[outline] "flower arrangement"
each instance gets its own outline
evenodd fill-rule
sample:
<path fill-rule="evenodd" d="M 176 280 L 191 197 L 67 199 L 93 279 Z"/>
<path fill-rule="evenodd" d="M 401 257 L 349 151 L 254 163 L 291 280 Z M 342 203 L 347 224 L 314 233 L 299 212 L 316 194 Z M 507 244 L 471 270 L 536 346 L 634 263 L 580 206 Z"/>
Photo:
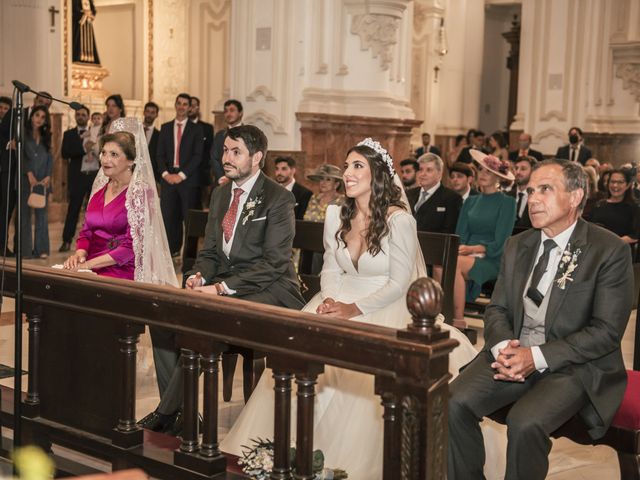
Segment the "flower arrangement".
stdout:
<path fill-rule="evenodd" d="M 488 168 L 499 172 L 506 175 L 508 171 L 508 163 L 492 155 L 488 155 L 484 158 L 484 162 Z"/>
<path fill-rule="evenodd" d="M 574 251 L 571 251 L 571 245 L 568 243 L 562 255 L 558 270 L 557 277 L 555 281 L 560 289 L 564 290 L 568 281 L 573 282 L 572 274 L 578 265 L 577 260 L 581 252 L 579 248 Z"/>
<path fill-rule="evenodd" d="M 250 440 L 253 442 L 253 447 L 243 446 L 243 456 L 239 459 L 238 463 L 243 466 L 242 471 L 255 480 L 268 480 L 273 467 L 274 446 L 272 440 L 258 438 Z M 324 455 L 320 449 L 313 452 L 313 466 L 314 480 L 342 480 L 348 478 L 347 474 L 344 470 L 324 468 Z M 293 463 L 295 457 L 295 448 L 291 447 L 291 458 Z"/>
<path fill-rule="evenodd" d="M 242 225 L 245 225 L 248 220 L 255 215 L 255 211 L 258 206 L 262 204 L 263 200 L 263 195 L 259 194 L 258 196 L 252 199 L 248 199 L 244 205 L 242 216 Z"/>

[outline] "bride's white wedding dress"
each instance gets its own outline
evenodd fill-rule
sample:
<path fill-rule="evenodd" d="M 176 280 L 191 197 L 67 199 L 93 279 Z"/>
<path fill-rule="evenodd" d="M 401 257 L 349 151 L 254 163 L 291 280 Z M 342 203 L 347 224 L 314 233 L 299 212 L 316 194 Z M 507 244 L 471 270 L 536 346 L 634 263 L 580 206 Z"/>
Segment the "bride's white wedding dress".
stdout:
<path fill-rule="evenodd" d="M 339 206 L 328 206 L 324 234 L 325 253 L 321 281 L 321 291 L 305 306 L 304 311 L 315 313 L 317 306 L 327 297 L 346 303 L 355 303 L 364 314 L 350 320 L 401 329 L 411 322 L 406 306 L 406 293 L 410 284 L 417 276 L 417 259 L 423 259 L 419 254 L 415 219 L 403 210 L 394 213 L 388 218 L 390 233 L 381 240 L 382 250 L 375 257 L 366 251 L 357 261 L 353 261 L 346 247 L 336 241 L 335 235 L 340 225 Z M 346 469 L 350 480 L 377 479 L 382 478 L 383 429 L 383 411 L 379 397 L 374 394 L 374 376 L 327 365 L 324 373 L 318 378 L 314 416 L 314 448 L 322 450 L 325 456 L 325 467 Z M 274 383 L 271 373 L 267 370 L 263 375 L 245 407 L 230 431 L 220 444 L 221 451 L 242 456 L 242 446 L 251 444 L 251 438 L 273 439 Z M 477 352 L 465 336 L 456 329 L 439 321 L 441 328 L 449 330 L 451 336 L 461 344 L 450 354 L 449 371 L 455 376 L 460 368 L 472 360 Z M 295 441 L 295 394 L 292 400 L 292 441 Z M 493 458 L 488 448 L 487 465 L 504 462 L 504 456 Z M 485 427 L 485 443 L 494 442 L 499 435 L 488 433 Z"/>

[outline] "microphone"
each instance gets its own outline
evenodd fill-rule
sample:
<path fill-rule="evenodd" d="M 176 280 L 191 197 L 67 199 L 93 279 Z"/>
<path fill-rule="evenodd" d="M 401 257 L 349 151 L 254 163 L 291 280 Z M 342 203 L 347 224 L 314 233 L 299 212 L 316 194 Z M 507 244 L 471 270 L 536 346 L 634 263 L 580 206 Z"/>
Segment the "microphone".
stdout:
<path fill-rule="evenodd" d="M 76 111 L 81 109 L 85 109 L 88 107 L 86 107 L 82 104 L 78 102 L 73 101 L 69 103 L 69 105 L 72 109 Z"/>
<path fill-rule="evenodd" d="M 12 83 L 20 92 L 24 93 L 31 92 L 31 88 L 27 85 L 17 80 L 13 80 Z"/>

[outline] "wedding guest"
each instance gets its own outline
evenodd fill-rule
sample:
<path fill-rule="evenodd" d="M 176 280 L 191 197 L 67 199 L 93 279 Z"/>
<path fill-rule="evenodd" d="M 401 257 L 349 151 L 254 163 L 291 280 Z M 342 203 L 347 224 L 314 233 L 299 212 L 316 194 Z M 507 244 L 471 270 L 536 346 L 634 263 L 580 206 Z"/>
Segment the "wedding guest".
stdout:
<path fill-rule="evenodd" d="M 12 107 L 12 102 L 11 98 L 4 96 L 0 96 L 0 122 L 2 122 L 6 114 Z"/>
<path fill-rule="evenodd" d="M 640 208 L 635 201 L 632 191 L 633 176 L 631 169 L 615 169 L 610 172 L 608 187 L 608 198 L 600 201 L 593 209 L 589 218 L 591 222 L 599 224 L 618 235 L 625 243 L 632 244 L 637 243 L 640 236 Z"/>
<path fill-rule="evenodd" d="M 595 168 L 591 166 L 585 166 L 584 170 L 587 175 L 588 181 L 588 196 L 581 216 L 586 220 L 590 219 L 592 211 L 596 204 L 607 197 L 607 192 L 600 191 L 598 187 L 598 176 Z"/>
<path fill-rule="evenodd" d="M 49 114 L 47 107 L 41 105 L 33 108 L 26 125 L 24 148 L 25 159 L 24 172 L 24 184 L 30 188 L 24 188 L 22 195 L 22 220 L 21 224 L 22 236 L 22 247 L 23 255 L 27 256 L 31 255 L 35 258 L 47 258 L 50 252 L 47 208 L 51 182 L 51 177 L 53 166 L 53 158 L 50 151 L 51 145 L 51 130 Z M 32 225 L 31 220 L 32 209 L 28 204 L 28 198 L 32 192 L 45 195 L 45 206 L 41 208 L 33 208 L 35 219 L 34 237 L 32 239 Z"/>
<path fill-rule="evenodd" d="M 342 176 L 341 170 L 336 166 L 329 164 L 322 164 L 306 177 L 310 180 L 318 184 L 318 193 L 312 195 L 310 199 L 303 219 L 308 221 L 319 222 L 324 222 L 327 207 L 331 205 L 341 205 L 345 196 L 341 193 L 343 189 Z"/>
<path fill-rule="evenodd" d="M 201 120 L 200 101 L 199 97 L 191 96 L 190 106 L 188 116 L 190 121 L 199 126 L 200 126 L 203 137 L 203 142 L 202 159 L 200 165 L 199 172 L 202 202 L 205 207 L 209 205 L 212 181 L 210 158 L 214 135 L 214 129 L 212 124 Z"/>
<path fill-rule="evenodd" d="M 458 134 L 460 135 L 456 135 L 454 142 L 454 146 L 447 154 L 447 165 L 450 167 L 456 162 L 462 150 L 469 145 L 468 141 L 467 136 L 463 134 Z"/>
<path fill-rule="evenodd" d="M 234 99 L 230 99 L 224 102 L 224 112 L 223 112 L 226 128 L 216 132 L 211 150 L 211 154 L 210 161 L 212 178 L 215 178 L 215 184 L 223 184 L 229 180 L 225 175 L 222 164 L 224 141 L 228 129 L 242 125 L 243 109 L 243 104 L 239 101 Z"/>
<path fill-rule="evenodd" d="M 526 228 L 531 228 L 531 223 L 528 210 L 527 199 L 528 199 L 527 186 L 532 170 L 538 161 L 532 156 L 526 156 L 524 157 L 518 157 L 513 164 L 515 180 L 515 187 L 510 190 L 508 195 L 516 199 L 516 216 L 515 227 Z"/>
<path fill-rule="evenodd" d="M 583 142 L 583 133 L 581 129 L 577 127 L 573 127 L 568 131 L 569 144 L 558 148 L 556 154 L 556 158 L 579 162 L 580 164 L 585 165 L 586 161 L 592 157 L 592 152 Z"/>
<path fill-rule="evenodd" d="M 88 124 L 89 110 L 84 107 L 75 112 L 76 126 L 64 132 L 61 153 L 62 157 L 68 161 L 67 178 L 68 196 L 69 200 L 62 237 L 63 240 L 58 252 L 66 252 L 70 250 L 71 243 L 75 234 L 78 220 L 84 201 L 90 194 L 99 166 L 90 170 L 82 168 L 85 155 L 92 154 L 92 150 L 85 151 L 84 142 L 85 138 L 89 132 Z M 91 141 L 95 142 L 97 137 L 93 137 Z M 94 125 L 93 129 L 102 127 Z"/>
<path fill-rule="evenodd" d="M 342 177 L 341 169 L 336 166 L 328 164 L 319 165 L 316 170 L 307 176 L 309 180 L 318 184 L 318 193 L 312 195 L 310 199 L 303 219 L 307 221 L 320 222 L 324 222 L 327 208 L 331 205 L 341 205 L 344 201 Z M 322 267 L 322 254 L 313 251 L 311 258 L 310 272 L 313 274 L 318 274 Z M 309 252 L 302 251 L 302 262 L 309 261 Z"/>
<path fill-rule="evenodd" d="M 483 153 L 478 150 L 472 150 L 471 154 L 478 167 L 478 186 L 483 190 L 481 194 L 468 198 L 462 208 L 455 233 L 460 236 L 460 243 L 454 290 L 454 325 L 465 326 L 464 315 L 465 299 L 472 301 L 477 298 L 484 283 L 496 279 L 505 242 L 512 232 L 516 216 L 516 201 L 499 191 L 499 181 L 504 180 L 514 181 L 514 176 L 509 170 L 507 162 Z"/>
<path fill-rule="evenodd" d="M 305 213 L 310 199 L 312 195 L 311 191 L 302 185 L 297 183 L 295 179 L 296 167 L 295 159 L 291 157 L 279 157 L 274 160 L 275 166 L 275 180 L 282 186 L 293 194 L 296 200 L 295 215 L 295 219 L 302 219 Z"/>
<path fill-rule="evenodd" d="M 495 131 L 490 137 L 488 142 L 489 146 L 490 154 L 498 158 L 503 161 L 509 160 L 509 153 L 507 149 L 508 144 L 504 136 L 501 132 Z"/>
<path fill-rule="evenodd" d="M 524 132 L 519 135 L 518 140 L 518 149 L 513 151 L 509 152 L 509 160 L 513 162 L 519 157 L 524 157 L 528 156 L 532 157 L 538 161 L 542 161 L 544 159 L 544 155 L 540 152 L 532 148 L 531 147 L 532 138 L 530 134 Z"/>
<path fill-rule="evenodd" d="M 422 144 L 415 152 L 415 157 L 416 159 L 420 157 L 426 153 L 433 153 L 441 157 L 441 152 L 439 148 L 434 145 L 431 145 L 431 134 L 424 132 L 421 137 Z"/>
<path fill-rule="evenodd" d="M 169 251 L 163 224 L 144 132 L 139 119 L 125 118 L 111 123 L 109 133 L 102 135 L 99 142 L 101 168 L 96 178 L 88 205 L 84 224 L 76 242 L 76 252 L 64 262 L 64 268 L 69 270 L 88 269 L 101 276 L 174 286 L 178 285 Z"/>
<path fill-rule="evenodd" d="M 189 121 L 187 116 L 190 106 L 191 96 L 186 93 L 180 93 L 175 100 L 175 119 L 165 123 L 161 126 L 156 155 L 156 159 L 161 178 L 161 208 L 172 256 L 179 256 L 182 247 L 184 223 L 189 209 L 196 209 L 200 207 L 200 186 L 199 171 L 203 148 L 203 135 L 199 125 Z"/>
<path fill-rule="evenodd" d="M 605 434 L 623 398 L 627 381 L 621 348 L 621 341 L 630 316 L 634 299 L 633 272 L 628 248 L 614 235 L 579 218 L 585 198 L 586 178 L 579 164 L 554 159 L 541 162 L 532 173 L 528 189 L 533 228 L 508 239 L 493 295 L 484 315 L 485 347 L 451 384 L 448 406 L 448 480 L 482 479 L 486 455 L 480 423 L 485 417 L 506 406 L 511 406 L 506 419 L 508 440 L 505 479 L 543 480 L 547 478 L 552 441 L 549 435 L 577 414 L 593 440 Z"/>
<path fill-rule="evenodd" d="M 126 116 L 124 102 L 120 94 L 114 94 L 107 97 L 105 102 L 106 108 L 106 113 L 103 119 L 102 131 L 101 134 L 103 134 L 108 131 L 111 122 L 118 118 L 122 118 Z"/>
<path fill-rule="evenodd" d="M 405 191 L 409 190 L 418 186 L 416 177 L 419 169 L 418 163 L 415 159 L 411 158 L 407 158 L 407 159 L 400 161 L 400 175 Z"/>
<path fill-rule="evenodd" d="M 469 196 L 478 195 L 479 191 L 472 186 L 474 182 L 474 174 L 473 167 L 461 162 L 456 162 L 451 166 L 449 168 L 449 181 L 451 189 L 462 197 L 463 202 L 465 202 Z"/>
<path fill-rule="evenodd" d="M 469 145 L 461 149 L 456 161 L 471 164 L 473 163 L 473 159 L 470 152 L 476 150 L 480 151 L 484 153 L 488 153 L 485 147 L 485 136 L 484 131 L 471 129 L 468 134 L 469 141 Z"/>
<path fill-rule="evenodd" d="M 159 114 L 159 106 L 154 102 L 150 101 L 144 105 L 143 114 L 143 127 L 153 170 L 156 183 L 160 183 L 161 178 L 156 161 L 156 153 L 159 135 L 159 131 L 155 126 L 155 122 Z"/>

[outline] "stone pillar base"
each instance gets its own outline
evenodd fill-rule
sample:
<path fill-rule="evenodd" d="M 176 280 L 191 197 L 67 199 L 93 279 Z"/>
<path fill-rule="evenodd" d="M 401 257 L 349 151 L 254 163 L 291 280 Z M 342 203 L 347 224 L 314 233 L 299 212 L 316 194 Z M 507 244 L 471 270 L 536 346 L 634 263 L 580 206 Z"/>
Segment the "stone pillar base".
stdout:
<path fill-rule="evenodd" d="M 306 155 L 304 168 L 308 171 L 323 163 L 327 163 L 342 166 L 347 151 L 366 137 L 371 137 L 381 143 L 390 152 L 397 169 L 401 160 L 411 156 L 410 143 L 412 129 L 422 124 L 422 120 L 352 116 L 318 113 L 297 112 L 296 117 L 301 125 L 301 149 Z"/>

